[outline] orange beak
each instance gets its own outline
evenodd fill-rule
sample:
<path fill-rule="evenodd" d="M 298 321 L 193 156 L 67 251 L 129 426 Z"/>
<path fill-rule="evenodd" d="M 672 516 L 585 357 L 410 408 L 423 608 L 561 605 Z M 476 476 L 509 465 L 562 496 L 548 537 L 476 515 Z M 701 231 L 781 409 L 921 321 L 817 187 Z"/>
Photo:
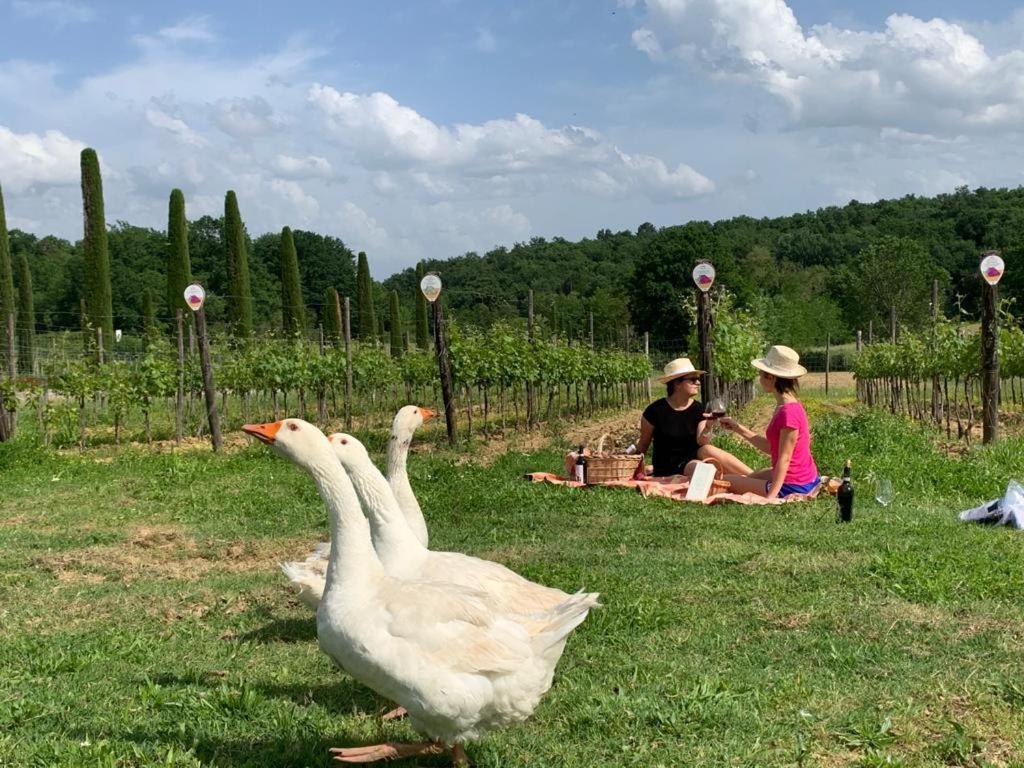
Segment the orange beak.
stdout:
<path fill-rule="evenodd" d="M 421 415 L 424 422 L 437 415 L 436 412 L 430 409 L 421 407 L 419 410 Z"/>
<path fill-rule="evenodd" d="M 276 434 L 282 426 L 282 421 L 260 424 L 249 424 L 243 425 L 242 430 L 246 433 L 254 437 L 267 444 L 273 444 L 276 439 Z"/>

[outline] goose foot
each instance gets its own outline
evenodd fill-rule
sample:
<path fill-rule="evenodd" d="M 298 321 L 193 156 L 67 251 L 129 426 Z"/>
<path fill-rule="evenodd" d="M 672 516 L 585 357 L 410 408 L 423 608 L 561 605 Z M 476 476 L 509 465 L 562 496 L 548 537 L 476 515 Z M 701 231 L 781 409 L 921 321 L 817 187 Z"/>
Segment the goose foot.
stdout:
<path fill-rule="evenodd" d="M 469 759 L 461 743 L 457 743 L 452 746 L 452 762 L 453 768 L 470 768 L 473 764 Z"/>
<path fill-rule="evenodd" d="M 403 707 L 400 706 L 385 713 L 382 717 L 382 721 L 389 721 L 403 718 L 407 716 L 408 714 L 407 710 Z"/>
<path fill-rule="evenodd" d="M 414 743 L 388 743 L 348 748 L 334 748 L 330 749 L 334 761 L 348 763 L 368 763 L 383 760 L 391 760 L 427 754 L 432 755 L 441 754 L 445 749 L 444 745 L 438 742 L 429 741 Z"/>

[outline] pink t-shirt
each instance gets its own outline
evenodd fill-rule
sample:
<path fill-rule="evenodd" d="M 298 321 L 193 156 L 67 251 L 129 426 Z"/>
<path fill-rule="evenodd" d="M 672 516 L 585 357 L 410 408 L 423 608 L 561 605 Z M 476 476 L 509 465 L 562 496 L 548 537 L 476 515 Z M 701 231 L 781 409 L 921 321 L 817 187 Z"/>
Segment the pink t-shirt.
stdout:
<path fill-rule="evenodd" d="M 800 485 L 814 482 L 820 476 L 810 451 L 811 436 L 806 411 L 800 402 L 789 402 L 778 407 L 766 430 L 766 437 L 769 443 L 772 466 L 777 465 L 779 454 L 780 435 L 783 428 L 797 429 L 797 440 L 784 482 L 788 484 Z"/>

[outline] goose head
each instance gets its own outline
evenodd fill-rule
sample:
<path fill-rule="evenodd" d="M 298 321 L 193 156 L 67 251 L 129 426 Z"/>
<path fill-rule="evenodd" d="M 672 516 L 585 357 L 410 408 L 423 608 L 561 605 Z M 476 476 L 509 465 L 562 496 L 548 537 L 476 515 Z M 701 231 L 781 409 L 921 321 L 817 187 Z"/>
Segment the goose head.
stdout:
<path fill-rule="evenodd" d="M 326 437 L 316 426 L 298 418 L 288 418 L 283 420 L 260 424 L 247 424 L 242 427 L 244 432 L 271 446 L 275 451 L 303 467 L 308 468 L 315 465 L 325 454 L 330 455 L 330 445 Z"/>
<path fill-rule="evenodd" d="M 344 433 L 333 433 L 327 438 L 334 453 L 344 468 L 349 471 L 357 471 L 373 464 L 366 448 L 359 440 L 352 436 Z"/>
<path fill-rule="evenodd" d="M 417 429 L 436 414 L 432 409 L 412 405 L 408 405 L 401 408 L 394 418 L 390 437 L 391 441 L 407 446 L 411 443 L 412 436 Z"/>

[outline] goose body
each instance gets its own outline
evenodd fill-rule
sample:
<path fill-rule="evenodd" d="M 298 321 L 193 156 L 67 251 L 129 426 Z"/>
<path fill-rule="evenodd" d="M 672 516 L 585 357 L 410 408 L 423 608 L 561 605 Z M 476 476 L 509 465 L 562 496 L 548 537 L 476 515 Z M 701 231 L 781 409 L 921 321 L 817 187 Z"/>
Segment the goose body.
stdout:
<path fill-rule="evenodd" d="M 411 486 L 407 471 L 407 459 L 414 432 L 435 414 L 432 410 L 408 404 L 398 411 L 393 421 L 387 452 L 388 482 L 410 528 L 425 548 L 428 544 L 428 532 L 421 508 Z M 281 563 L 281 568 L 302 603 L 315 612 L 323 593 L 330 542 L 321 542 L 304 560 Z"/>
<path fill-rule="evenodd" d="M 554 669 L 570 632 L 584 620 L 593 602 L 590 595 L 573 595 L 560 604 L 526 619 L 502 613 L 489 604 L 486 593 L 470 586 L 389 576 L 372 544 L 370 526 L 360 509 L 355 489 L 323 434 L 312 425 L 297 419 L 244 427 L 245 431 L 268 443 L 310 473 L 329 510 L 331 543 L 324 593 L 316 614 L 319 647 L 357 680 L 407 709 L 412 727 L 432 741 L 414 745 L 384 745 L 332 750 L 337 761 L 359 762 L 438 751 L 441 745 L 451 746 L 457 761 L 462 757 L 461 743 L 528 717 L 552 682 Z"/>
<path fill-rule="evenodd" d="M 416 578 L 457 584 L 482 590 L 489 604 L 498 611 L 526 615 L 548 610 L 570 598 L 566 592 L 530 581 L 501 564 L 455 552 L 430 551 L 419 542 L 410 528 L 389 485 L 370 458 L 364 446 L 354 437 L 336 432 L 329 437 L 331 445 L 353 484 L 369 519 L 374 547 L 386 572 L 397 578 Z"/>

